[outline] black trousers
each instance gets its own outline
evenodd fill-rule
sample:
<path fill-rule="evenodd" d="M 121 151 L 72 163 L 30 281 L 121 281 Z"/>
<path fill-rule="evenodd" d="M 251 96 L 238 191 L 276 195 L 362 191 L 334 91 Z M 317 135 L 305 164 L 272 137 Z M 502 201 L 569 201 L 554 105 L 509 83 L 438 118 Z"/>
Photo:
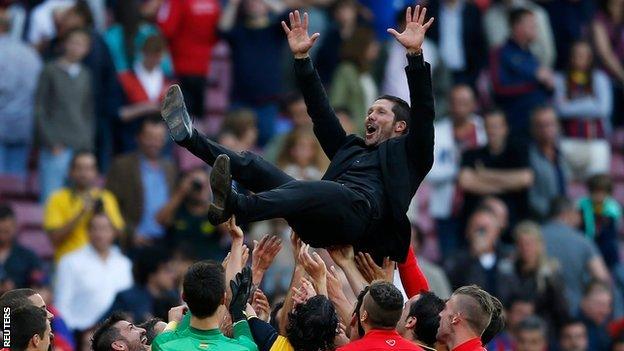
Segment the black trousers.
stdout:
<path fill-rule="evenodd" d="M 296 233 L 307 243 L 315 247 L 324 247 L 349 244 L 356 246 L 366 235 L 373 217 L 370 205 L 364 196 L 339 183 L 330 181 L 299 181 L 289 176 L 272 164 L 266 161 L 259 156 L 250 152 L 237 153 L 214 142 L 194 131 L 192 138 L 181 145 L 208 164 L 212 166 L 217 156 L 224 153 L 230 157 L 232 178 L 254 194 L 250 195 L 237 194 L 234 200 L 233 212 L 236 216 L 238 222 L 245 223 L 276 218 L 285 218 Z"/>
<path fill-rule="evenodd" d="M 203 76 L 179 76 L 178 78 L 180 86 L 184 96 L 185 102 L 191 115 L 197 118 L 201 118 L 204 116 L 205 108 L 205 98 L 207 79 Z"/>

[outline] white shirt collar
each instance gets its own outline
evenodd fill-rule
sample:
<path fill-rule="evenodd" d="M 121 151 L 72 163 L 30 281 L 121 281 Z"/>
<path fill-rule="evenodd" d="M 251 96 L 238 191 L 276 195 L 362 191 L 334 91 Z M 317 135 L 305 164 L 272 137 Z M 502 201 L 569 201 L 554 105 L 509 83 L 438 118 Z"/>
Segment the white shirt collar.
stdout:
<path fill-rule="evenodd" d="M 136 62 L 134 65 L 134 71 L 138 79 L 146 93 L 150 101 L 159 101 L 164 85 L 164 74 L 161 68 L 157 67 L 151 71 L 147 71 L 141 62 Z"/>

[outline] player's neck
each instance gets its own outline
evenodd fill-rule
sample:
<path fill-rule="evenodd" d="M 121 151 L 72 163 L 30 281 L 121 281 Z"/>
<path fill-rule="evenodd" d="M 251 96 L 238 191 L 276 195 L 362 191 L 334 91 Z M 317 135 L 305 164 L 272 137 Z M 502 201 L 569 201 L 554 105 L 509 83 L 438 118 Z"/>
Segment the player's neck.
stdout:
<path fill-rule="evenodd" d="M 219 327 L 219 322 L 218 315 L 216 312 L 213 316 L 202 319 L 196 318 L 198 317 L 191 316 L 190 326 L 196 329 L 206 331 L 204 330 L 218 329 Z"/>
<path fill-rule="evenodd" d="M 478 337 L 478 336 L 468 330 L 463 330 L 459 329 L 454 332 L 451 338 L 450 342 L 447 343 L 448 349 L 451 350 L 455 349 L 458 346 L 468 341 Z"/>

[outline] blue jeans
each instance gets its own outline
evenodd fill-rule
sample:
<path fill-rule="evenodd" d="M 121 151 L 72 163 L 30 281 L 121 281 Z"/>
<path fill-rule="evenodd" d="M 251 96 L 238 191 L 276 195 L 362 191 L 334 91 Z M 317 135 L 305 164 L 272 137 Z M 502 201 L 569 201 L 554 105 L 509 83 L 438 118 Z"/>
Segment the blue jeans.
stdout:
<path fill-rule="evenodd" d="M 23 144 L 6 144 L 0 143 L 0 174 L 8 174 L 25 177 L 27 173 L 27 167 L 29 151 L 30 151 L 29 145 Z"/>
<path fill-rule="evenodd" d="M 49 148 L 44 147 L 40 149 L 39 160 L 39 171 L 40 193 L 40 199 L 41 203 L 45 203 L 50 195 L 55 191 L 64 186 L 68 171 L 70 162 L 73 155 L 73 149 L 66 148 L 58 154 L 54 155 Z"/>

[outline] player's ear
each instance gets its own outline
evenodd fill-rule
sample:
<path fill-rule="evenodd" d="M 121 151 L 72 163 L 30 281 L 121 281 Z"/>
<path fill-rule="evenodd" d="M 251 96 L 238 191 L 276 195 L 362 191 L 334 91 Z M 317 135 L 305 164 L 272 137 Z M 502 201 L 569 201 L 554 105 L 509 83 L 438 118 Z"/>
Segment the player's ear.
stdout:
<path fill-rule="evenodd" d="M 403 134 L 406 131 L 407 127 L 407 123 L 404 121 L 398 121 L 394 123 L 394 132 L 399 134 Z"/>
<path fill-rule="evenodd" d="M 115 340 L 111 345 L 111 349 L 117 351 L 124 351 L 126 350 L 126 346 L 124 342 L 120 340 Z"/>
<path fill-rule="evenodd" d="M 408 329 L 414 329 L 414 326 L 415 328 L 417 322 L 417 318 L 415 317 L 408 317 L 405 324 L 405 328 Z"/>

